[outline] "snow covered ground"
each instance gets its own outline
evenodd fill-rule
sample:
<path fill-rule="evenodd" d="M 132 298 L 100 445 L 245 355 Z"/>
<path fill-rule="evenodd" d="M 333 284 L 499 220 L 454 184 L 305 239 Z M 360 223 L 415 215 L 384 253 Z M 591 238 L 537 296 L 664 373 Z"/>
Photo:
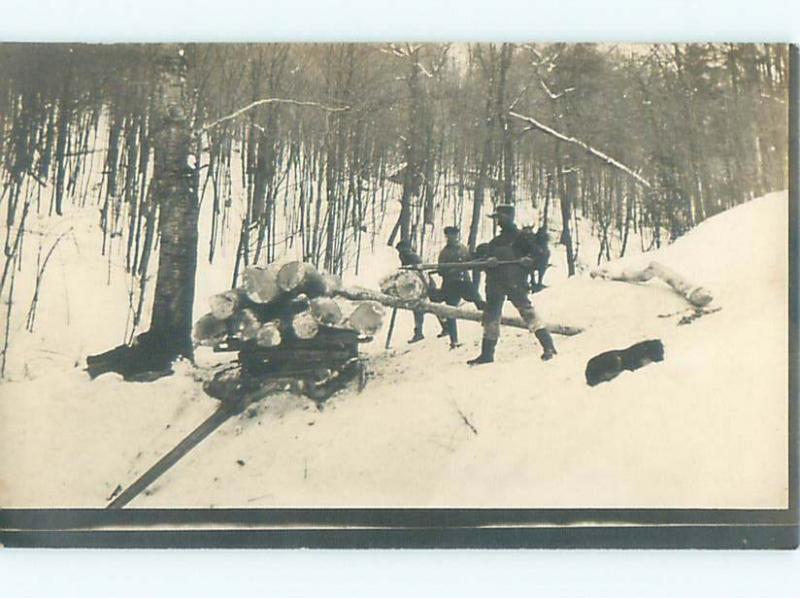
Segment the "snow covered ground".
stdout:
<path fill-rule="evenodd" d="M 712 291 L 719 310 L 680 327 L 677 323 L 688 312 L 686 302 L 658 281 L 640 285 L 591 279 L 586 273 L 567 279 L 560 263 L 548 274 L 550 287 L 533 298 L 538 309 L 551 321 L 586 327 L 585 332 L 572 338 L 554 337 L 560 354 L 552 362 L 541 363 L 535 338 L 522 330 L 504 329 L 494 365 L 468 369 L 464 362 L 476 354 L 481 332 L 478 323 L 459 323 L 463 346 L 450 352 L 446 339 L 435 339 L 439 324 L 428 315 L 425 342 L 406 346 L 412 330 L 411 313 L 399 313 L 392 351 L 383 351 L 383 333 L 367 347 L 372 377 L 363 393 L 345 389 L 319 411 L 308 400 L 287 394 L 270 397 L 225 424 L 130 505 L 134 507 L 425 506 L 782 508 L 788 500 L 788 306 L 787 193 L 779 192 L 757 199 L 706 221 L 668 248 L 612 262 L 610 268 L 642 267 L 654 258 Z M 46 280 L 36 334 L 26 334 L 19 323 L 13 328 L 8 380 L 0 388 L 0 507 L 103 506 L 118 484 L 125 487 L 213 411 L 217 403 L 201 392 L 202 371 L 180 363 L 176 375 L 150 383 L 127 383 L 111 373 L 91 382 L 79 366 L 86 355 L 121 343 L 128 309 L 127 285 L 118 265 L 96 256 L 96 248 L 80 247 L 78 232 L 54 257 L 60 265 Z M 594 354 L 650 338 L 663 339 L 667 359 L 591 389 L 582 378 L 586 362 Z M 396 259 L 391 248 L 380 247 L 363 257 L 360 275 L 351 281 L 372 285 Z M 196 314 L 202 313 L 207 295 L 229 285 L 225 267 L 203 265 L 199 271 Z M 223 358 L 204 350 L 197 357 L 208 366 Z M 69 224 L 77 229 L 97 224 L 76 216 Z M 70 301 L 70 290 L 93 289 Z M 120 279 L 106 286 L 108 275 Z"/>

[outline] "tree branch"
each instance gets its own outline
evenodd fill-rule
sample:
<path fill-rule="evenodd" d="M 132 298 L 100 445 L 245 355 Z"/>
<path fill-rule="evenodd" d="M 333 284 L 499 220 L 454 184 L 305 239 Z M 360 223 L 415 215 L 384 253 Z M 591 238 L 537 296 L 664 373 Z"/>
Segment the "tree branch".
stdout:
<path fill-rule="evenodd" d="M 325 105 L 318 102 L 310 101 L 305 101 L 282 98 L 268 98 L 255 101 L 240 109 L 226 116 L 220 118 L 205 125 L 195 133 L 199 134 L 206 131 L 218 125 L 238 117 L 252 109 L 262 105 L 281 103 L 299 106 L 318 108 L 330 112 L 342 112 L 350 110 L 351 106 L 344 106 L 338 107 Z"/>
<path fill-rule="evenodd" d="M 541 123 L 530 117 L 526 116 L 510 111 L 509 115 L 530 124 L 530 129 L 537 129 L 559 140 L 576 145 L 597 158 L 629 175 L 646 188 L 652 188 L 652 184 L 628 167 L 600 151 L 592 147 L 580 140 L 563 134 Z"/>
<path fill-rule="evenodd" d="M 561 97 L 570 92 L 575 90 L 575 87 L 570 87 L 565 89 L 561 92 L 556 94 L 550 89 L 546 83 L 543 78 L 540 78 L 540 83 L 542 87 L 548 96 L 553 100 L 555 100 Z"/>

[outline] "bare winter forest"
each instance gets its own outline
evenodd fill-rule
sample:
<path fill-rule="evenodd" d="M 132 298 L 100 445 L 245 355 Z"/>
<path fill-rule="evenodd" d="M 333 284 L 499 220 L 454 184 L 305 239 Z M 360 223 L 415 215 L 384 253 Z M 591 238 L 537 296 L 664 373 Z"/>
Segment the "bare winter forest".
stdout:
<path fill-rule="evenodd" d="M 789 258 L 788 45 L 771 44 L 382 44 L 0 44 L 0 422 L 0 507 L 353 506 L 784 508 L 788 501 Z M 511 253 L 491 253 L 492 246 L 511 232 Z"/>
<path fill-rule="evenodd" d="M 48 261 L 67 235 L 43 238 L 28 225 L 35 219 L 53 222 L 90 208 L 103 239 L 94 250 L 103 256 L 122 251 L 131 289 L 128 339 L 147 325 L 145 298 L 154 294 L 150 330 L 168 331 L 174 355 L 191 355 L 190 333 L 197 261 L 232 256 L 228 282 L 234 287 L 246 266 L 274 261 L 291 247 L 302 259 L 332 273 L 358 271 L 364 256 L 380 245 L 408 239 L 422 255 L 440 246 L 442 226 L 459 225 L 473 250 L 493 204 L 511 203 L 556 234 L 573 275 L 578 256 L 594 265 L 626 255 L 635 239 L 639 252 L 668 244 L 707 218 L 754 197 L 787 187 L 787 46 L 760 44 L 625 45 L 553 44 L 409 44 L 105 45 L 5 45 L 0 46 L 0 206 L 4 213 L 2 273 L 3 370 L 13 310 L 26 311 L 26 326 L 34 330 L 39 283 L 47 276 Z M 15 277 L 23 270 L 36 275 L 33 300 L 15 301 Z M 583 255 L 578 222 L 595 237 L 593 255 Z M 212 203 L 212 217 L 199 228 L 199 205 Z M 34 260 L 22 248 L 38 242 Z"/>

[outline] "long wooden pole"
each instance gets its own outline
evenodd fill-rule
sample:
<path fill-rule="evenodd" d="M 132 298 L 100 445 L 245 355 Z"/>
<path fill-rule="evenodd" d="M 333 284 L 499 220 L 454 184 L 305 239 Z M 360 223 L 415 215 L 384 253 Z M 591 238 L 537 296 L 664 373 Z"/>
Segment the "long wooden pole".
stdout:
<path fill-rule="evenodd" d="M 156 463 L 146 471 L 107 505 L 105 509 L 119 509 L 127 505 L 194 448 L 232 417 L 244 411 L 249 404 L 276 388 L 277 384 L 267 384 L 256 392 L 245 393 L 235 401 L 224 402 L 220 404 L 216 411 L 212 414 L 191 432 L 177 445 L 167 453 Z"/>
<path fill-rule="evenodd" d="M 452 318 L 480 322 L 482 318 L 482 312 L 470 309 L 454 307 L 422 300 L 405 300 L 362 287 L 350 287 L 336 290 L 333 294 L 355 301 L 375 301 L 389 307 L 431 313 L 445 319 Z M 558 324 L 548 324 L 547 328 L 551 333 L 569 336 L 577 335 L 584 330 L 580 327 Z M 502 325 L 518 328 L 527 329 L 527 325 L 521 318 L 504 316 L 501 320 Z"/>
<path fill-rule="evenodd" d="M 398 309 L 396 306 L 392 310 L 389 326 L 385 343 L 385 349 L 389 349 L 391 346 L 391 342 L 396 320 Z"/>
<path fill-rule="evenodd" d="M 533 258 L 518 258 L 520 259 L 487 261 L 488 260 L 475 260 L 460 262 L 434 263 L 425 263 L 405 266 L 401 266 L 399 270 L 424 271 L 444 269 L 453 271 L 479 269 L 490 269 L 498 266 L 507 265 L 522 265 L 526 259 L 530 260 Z"/>
<path fill-rule="evenodd" d="M 176 446 L 165 455 L 154 465 L 146 471 L 127 488 L 106 506 L 107 509 L 119 509 L 125 506 L 135 498 L 183 457 L 187 453 L 211 434 L 233 415 L 225 406 L 221 405 L 217 410 L 195 429 Z"/>

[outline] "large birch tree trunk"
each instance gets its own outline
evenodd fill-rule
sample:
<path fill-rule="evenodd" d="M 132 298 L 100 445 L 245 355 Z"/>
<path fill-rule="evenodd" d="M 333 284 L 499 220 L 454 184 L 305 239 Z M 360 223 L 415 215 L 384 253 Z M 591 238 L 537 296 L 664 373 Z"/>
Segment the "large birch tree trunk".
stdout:
<path fill-rule="evenodd" d="M 154 171 L 155 198 L 159 206 L 159 230 L 160 236 L 159 259 L 152 319 L 148 335 L 162 341 L 164 351 L 173 356 L 192 357 L 191 329 L 197 259 L 198 225 L 198 205 L 192 184 L 192 172 L 188 164 L 191 135 L 190 118 L 186 88 L 186 61 L 180 48 L 175 45 L 167 45 L 159 61 L 158 83 L 154 106 L 154 121 L 156 128 L 154 135 L 155 160 Z"/>

